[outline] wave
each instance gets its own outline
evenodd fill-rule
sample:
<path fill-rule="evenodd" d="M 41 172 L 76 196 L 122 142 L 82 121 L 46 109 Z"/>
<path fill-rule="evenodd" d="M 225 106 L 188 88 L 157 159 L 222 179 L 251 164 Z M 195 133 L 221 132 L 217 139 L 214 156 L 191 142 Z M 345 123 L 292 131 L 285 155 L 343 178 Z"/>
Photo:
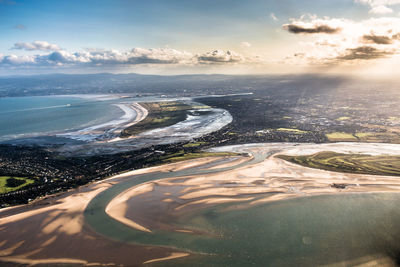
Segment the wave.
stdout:
<path fill-rule="evenodd" d="M 10 111 L 0 112 L 0 114 L 5 114 L 17 112 L 23 112 L 37 110 L 41 110 L 50 109 L 66 107 L 70 107 L 73 105 L 69 104 L 63 104 L 65 105 L 60 105 L 44 107 L 30 108 L 26 109 L 14 110 Z"/>
<path fill-rule="evenodd" d="M 124 115 L 116 119 L 100 124 L 88 127 L 80 130 L 59 134 L 56 136 L 64 137 L 76 140 L 83 141 L 87 142 L 94 141 L 101 139 L 112 138 L 119 134 L 125 126 L 136 118 L 137 114 L 130 106 L 129 104 L 112 104 L 118 107 L 124 112 Z"/>

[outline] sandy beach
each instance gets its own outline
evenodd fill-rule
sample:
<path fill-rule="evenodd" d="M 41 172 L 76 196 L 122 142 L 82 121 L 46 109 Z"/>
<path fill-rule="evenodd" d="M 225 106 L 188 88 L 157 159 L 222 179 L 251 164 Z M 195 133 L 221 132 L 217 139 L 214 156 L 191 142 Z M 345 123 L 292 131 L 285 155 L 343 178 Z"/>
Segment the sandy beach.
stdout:
<path fill-rule="evenodd" d="M 221 172 L 205 174 L 190 175 L 190 170 L 201 168 L 217 170 L 218 167 L 231 167 L 249 160 L 249 158 L 236 157 L 230 161 L 209 157 L 128 172 L 64 193 L 44 198 L 27 205 L 0 210 L 0 261 L 28 264 L 44 264 L 67 263 L 79 266 L 117 265 L 132 266 L 190 256 L 190 253 L 170 248 L 130 244 L 115 241 L 94 231 L 85 221 L 84 212 L 89 202 L 101 193 L 122 182 L 135 179 L 138 175 L 152 173 L 170 174 L 184 170 L 188 170 L 188 175 L 155 180 L 129 188 L 112 199 L 104 209 L 110 217 L 131 228 L 147 233 L 158 229 L 189 234 L 197 234 L 190 229 L 174 226 L 173 222 L 184 214 L 224 203 L 235 203 L 229 208 L 242 209 L 259 204 L 292 198 L 328 194 L 364 193 L 377 192 L 394 192 L 400 190 L 400 181 L 395 177 L 366 175 L 334 172 L 308 168 L 293 164 L 276 157 L 280 154 L 307 154 L 320 151 L 341 151 L 357 153 L 386 154 L 400 155 L 400 145 L 354 144 L 349 143 L 320 145 L 310 144 L 284 144 L 261 144 L 225 147 L 213 150 L 269 155 L 264 161 Z M 332 187 L 333 183 L 347 184 L 344 189 Z M 209 168 L 208 164 L 218 162 L 220 163 Z"/>
<path fill-rule="evenodd" d="M 328 144 L 324 145 L 304 144 L 299 145 L 289 144 L 273 144 L 229 147 L 215 149 L 212 151 L 222 151 L 260 153 L 274 152 L 266 160 L 258 164 L 215 174 L 189 176 L 182 178 L 173 178 L 156 180 L 127 190 L 111 201 L 107 207 L 107 213 L 115 219 L 128 225 L 139 222 L 142 228 L 151 231 L 153 227 L 171 230 L 179 230 L 171 227 L 169 220 L 176 218 L 187 212 L 224 203 L 236 203 L 235 208 L 244 208 L 254 205 L 298 197 L 303 197 L 326 194 L 362 193 L 383 192 L 397 192 L 400 188 L 400 182 L 397 177 L 389 176 L 367 175 L 335 172 L 309 168 L 288 162 L 274 156 L 281 154 L 295 155 L 311 154 L 320 151 L 334 151 L 348 153 L 368 153 L 374 155 L 386 154 L 391 155 L 398 155 L 400 151 L 400 145 L 364 144 L 345 144 Z M 346 188 L 334 188 L 332 184 L 346 184 Z M 158 214 L 167 212 L 165 220 Z M 160 221 L 154 222 L 154 216 L 161 217 Z M 246 159 L 237 159 L 236 164 Z M 227 165 L 222 163 L 221 166 L 215 166 L 211 169 Z"/>

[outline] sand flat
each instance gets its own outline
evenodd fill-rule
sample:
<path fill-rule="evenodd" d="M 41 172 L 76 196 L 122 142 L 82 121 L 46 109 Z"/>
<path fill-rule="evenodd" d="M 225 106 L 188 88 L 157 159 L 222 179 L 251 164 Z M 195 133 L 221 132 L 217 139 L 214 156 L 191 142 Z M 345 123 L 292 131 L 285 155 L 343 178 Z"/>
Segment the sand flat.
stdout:
<path fill-rule="evenodd" d="M 365 193 L 374 192 L 392 192 L 400 189 L 400 179 L 395 177 L 333 172 L 300 166 L 275 157 L 278 154 L 307 154 L 320 151 L 331 151 L 400 155 L 400 145 L 364 144 L 283 144 L 259 144 L 219 148 L 216 150 L 245 153 L 263 153 L 269 156 L 265 160 L 259 163 L 221 172 L 155 180 L 127 189 L 112 200 L 105 210 L 113 219 L 146 233 L 157 227 L 179 232 L 182 228 L 167 227 L 175 216 L 180 216 L 188 211 L 216 205 L 233 203 L 231 208 L 244 208 L 268 202 L 278 201 L 290 198 L 327 194 Z M 188 169 L 210 163 L 219 158 L 203 158 L 129 172 L 73 190 L 69 192 L 36 201 L 33 204 L 0 210 L 0 260 L 17 263 L 30 264 L 51 264 L 62 263 L 87 265 L 108 264 L 127 266 L 166 260 L 190 255 L 188 253 L 163 247 L 130 245 L 111 240 L 94 232 L 85 222 L 84 215 L 85 208 L 94 197 L 116 184 L 131 179 L 135 179 L 135 175 L 153 172 L 169 173 L 170 171 Z M 346 184 L 345 188 L 332 187 L 333 183 Z M 138 223 L 137 218 L 141 222 L 151 222 L 152 225 Z M 222 162 L 220 166 L 228 166 Z"/>
<path fill-rule="evenodd" d="M 129 200 L 136 205 L 123 207 L 125 214 L 121 219 L 135 221 L 135 218 L 139 218 L 143 221 L 151 222 L 154 214 L 164 213 L 177 216 L 194 207 L 216 205 L 224 203 L 238 203 L 244 200 L 252 200 L 235 206 L 242 208 L 249 206 L 292 198 L 326 194 L 331 194 L 381 192 L 392 192 L 400 189 L 400 181 L 397 177 L 344 173 L 323 170 L 310 168 L 291 163 L 276 157 L 279 154 L 307 154 L 330 150 L 338 151 L 344 153 L 400 154 L 400 145 L 389 145 L 381 147 L 376 144 L 345 143 L 335 144 L 281 144 L 259 144 L 218 148 L 217 151 L 225 151 L 243 153 L 272 153 L 263 162 L 256 164 L 218 173 L 193 175 L 183 178 L 170 178 L 151 182 L 157 184 L 156 188 L 139 196 L 132 191 L 129 196 L 122 194 L 117 197 Z M 143 212 L 148 205 L 157 210 L 151 213 Z M 345 188 L 334 188 L 332 184 L 346 184 Z M 162 221 L 163 228 L 169 221 Z M 170 193 L 165 192 L 174 192 L 172 199 Z M 217 165 L 213 169 L 221 166 Z"/>

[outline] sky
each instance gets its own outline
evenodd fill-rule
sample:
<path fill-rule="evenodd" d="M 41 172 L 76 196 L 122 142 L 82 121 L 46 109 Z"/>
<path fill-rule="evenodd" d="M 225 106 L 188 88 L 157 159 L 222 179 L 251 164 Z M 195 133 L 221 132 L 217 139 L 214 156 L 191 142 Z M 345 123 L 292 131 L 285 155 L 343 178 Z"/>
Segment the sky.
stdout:
<path fill-rule="evenodd" d="M 189 0 L 30 0 L 0 0 L 0 75 L 51 73 L 96 73 L 101 72 L 124 73 L 182 74 L 197 73 L 258 74 L 293 73 L 352 73 L 364 75 L 395 75 L 396 68 L 400 66 L 398 55 L 400 51 L 400 0 Z"/>

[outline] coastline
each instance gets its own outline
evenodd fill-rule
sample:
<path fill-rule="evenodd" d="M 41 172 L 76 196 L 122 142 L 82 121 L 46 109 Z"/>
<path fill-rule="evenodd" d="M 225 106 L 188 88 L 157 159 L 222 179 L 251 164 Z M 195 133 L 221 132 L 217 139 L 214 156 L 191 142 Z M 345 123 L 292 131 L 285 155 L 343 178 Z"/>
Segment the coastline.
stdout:
<path fill-rule="evenodd" d="M 343 173 L 310 168 L 291 163 L 274 156 L 289 153 L 291 154 L 304 153 L 311 151 L 318 151 L 317 145 L 293 144 L 255 144 L 251 145 L 218 148 L 211 151 L 219 151 L 262 153 L 273 152 L 266 160 L 260 163 L 228 171 L 211 174 L 172 178 L 163 178 L 142 184 L 128 189 L 115 197 L 106 207 L 106 213 L 116 220 L 141 231 L 152 231 L 154 226 L 154 215 L 162 213 L 168 210 L 168 216 L 178 217 L 186 212 L 225 203 L 236 203 L 236 207 L 244 208 L 266 203 L 300 197 L 306 197 L 320 195 L 330 195 L 346 193 L 364 193 L 395 192 L 400 189 L 400 181 L 395 177 L 391 176 Z M 336 151 L 370 152 L 383 154 L 388 153 L 400 154 L 400 145 L 387 145 L 386 149 L 378 148 L 378 144 L 368 144 L 366 149 L 358 143 L 351 145 L 345 143 L 336 145 Z M 156 202 L 159 206 L 156 211 L 150 213 L 144 208 L 138 208 Z M 320 150 L 333 149 L 335 144 L 321 145 Z M 331 185 L 346 183 L 346 188 L 336 188 Z M 171 230 L 167 221 L 160 223 Z M 174 195 L 164 194 L 166 192 L 175 192 Z M 129 203 L 136 203 L 134 207 L 129 207 Z M 263 151 L 263 146 L 269 147 L 267 151 Z M 179 192 L 178 188 L 186 188 Z M 220 167 L 232 164 L 222 164 Z M 218 169 L 215 166 L 209 169 Z M 241 162 L 241 159 L 234 162 Z"/>
<path fill-rule="evenodd" d="M 76 102 L 79 105 L 98 102 L 105 105 L 116 106 L 122 113 L 120 116 L 112 118 L 104 118 L 97 121 L 97 118 L 86 121 L 81 124 L 70 127 L 49 130 L 37 129 L 32 130 L 28 133 L 6 134 L 0 137 L 2 142 L 11 143 L 24 143 L 24 139 L 28 144 L 31 139 L 33 143 L 37 143 L 32 139 L 39 138 L 67 138 L 71 140 L 90 142 L 97 139 L 108 136 L 114 132 L 117 134 L 120 131 L 127 125 L 135 121 L 136 113 L 139 109 L 137 108 L 131 108 L 131 105 L 135 105 L 137 103 L 127 103 L 123 100 L 126 96 L 116 95 L 84 95 L 77 94 L 73 95 L 36 96 L 26 97 L 27 98 L 41 98 L 41 97 L 57 99 L 76 99 L 89 100 L 82 102 Z M 71 108 L 75 106 L 68 101 L 64 101 L 64 104 L 56 104 L 57 102 L 50 106 L 36 107 L 29 107 L 23 112 L 27 112 L 30 110 L 43 110 L 57 108 Z M 14 112 L 18 112 L 23 110 L 15 110 Z M 18 99 L 23 99 L 23 97 L 18 97 Z"/>
<path fill-rule="evenodd" d="M 280 153 L 300 153 L 306 151 L 333 149 L 359 152 L 361 147 L 374 153 L 394 153 L 400 150 L 400 145 L 387 145 L 382 148 L 382 144 L 351 144 L 347 143 L 319 145 L 315 144 L 273 144 L 252 144 L 217 148 L 212 150 L 250 153 L 264 156 L 263 161 L 246 164 L 240 158 L 228 162 L 222 160 L 219 165 L 209 168 L 209 164 L 217 160 L 210 158 L 197 159 L 128 172 L 99 181 L 56 196 L 51 196 L 34 202 L 28 205 L 0 210 L 0 238 L 7 241 L 0 244 L 0 260 L 34 264 L 51 255 L 56 263 L 80 262 L 90 264 L 105 262 L 127 265 L 132 256 L 130 250 L 135 249 L 135 263 L 140 264 L 172 259 L 176 256 L 192 257 L 196 252 L 182 251 L 178 245 L 171 247 L 162 243 L 147 244 L 147 238 L 130 241 L 123 236 L 124 243 L 118 243 L 119 238 L 98 231 L 86 218 L 91 212 L 105 212 L 114 223 L 125 225 L 127 231 L 134 231 L 136 237 L 150 234 L 156 236 L 162 233 L 167 236 L 171 235 L 173 242 L 178 242 L 174 235 L 194 237 L 204 235 L 210 235 L 193 228 L 175 224 L 179 218 L 221 205 L 222 212 L 232 210 L 246 210 L 268 203 L 279 203 L 284 200 L 322 195 L 366 194 L 380 192 L 394 192 L 399 190 L 400 182 L 394 177 L 340 173 L 308 168 L 290 163 L 274 156 Z M 129 181 L 138 182 L 137 186 L 125 188 L 97 211 L 89 205 L 94 199 Z M 116 245 L 120 258 L 111 260 L 115 251 L 108 248 L 113 244 L 124 244 L 125 249 L 121 251 L 121 246 Z M 348 187 L 342 189 L 331 187 L 332 183 L 349 183 Z M 154 180 L 141 182 L 142 177 L 151 174 L 156 175 Z M 75 248 L 67 251 L 61 248 L 67 241 Z M 19 231 L 23 229 L 31 233 L 28 237 Z M 106 228 L 115 231 L 119 228 Z M 94 257 L 101 253 L 101 258 Z M 24 238 L 25 244 L 19 242 Z M 40 251 L 36 251 L 39 243 Z"/>
<path fill-rule="evenodd" d="M 100 124 L 81 129 L 76 131 L 59 134 L 57 136 L 65 137 L 67 138 L 89 142 L 97 141 L 99 143 L 121 141 L 119 140 L 124 140 L 118 137 L 122 130 L 141 121 L 147 116 L 148 112 L 145 108 L 143 108 L 139 103 L 136 102 L 132 103 L 125 103 L 111 104 L 122 110 L 124 113 L 123 115 L 110 121 Z M 107 139 L 111 137 L 113 139 Z"/>
<path fill-rule="evenodd" d="M 140 103 L 135 102 L 130 105 L 129 108 L 135 112 L 135 118 L 131 119 L 129 123 L 124 125 L 115 131 L 115 134 L 119 134 L 126 128 L 134 125 L 145 119 L 148 115 L 148 110 L 141 105 L 140 104 Z M 105 142 L 110 143 L 119 141 L 123 140 L 127 140 L 135 137 L 122 138 L 118 136 L 118 137 L 113 138 L 110 140 L 105 140 Z"/>

